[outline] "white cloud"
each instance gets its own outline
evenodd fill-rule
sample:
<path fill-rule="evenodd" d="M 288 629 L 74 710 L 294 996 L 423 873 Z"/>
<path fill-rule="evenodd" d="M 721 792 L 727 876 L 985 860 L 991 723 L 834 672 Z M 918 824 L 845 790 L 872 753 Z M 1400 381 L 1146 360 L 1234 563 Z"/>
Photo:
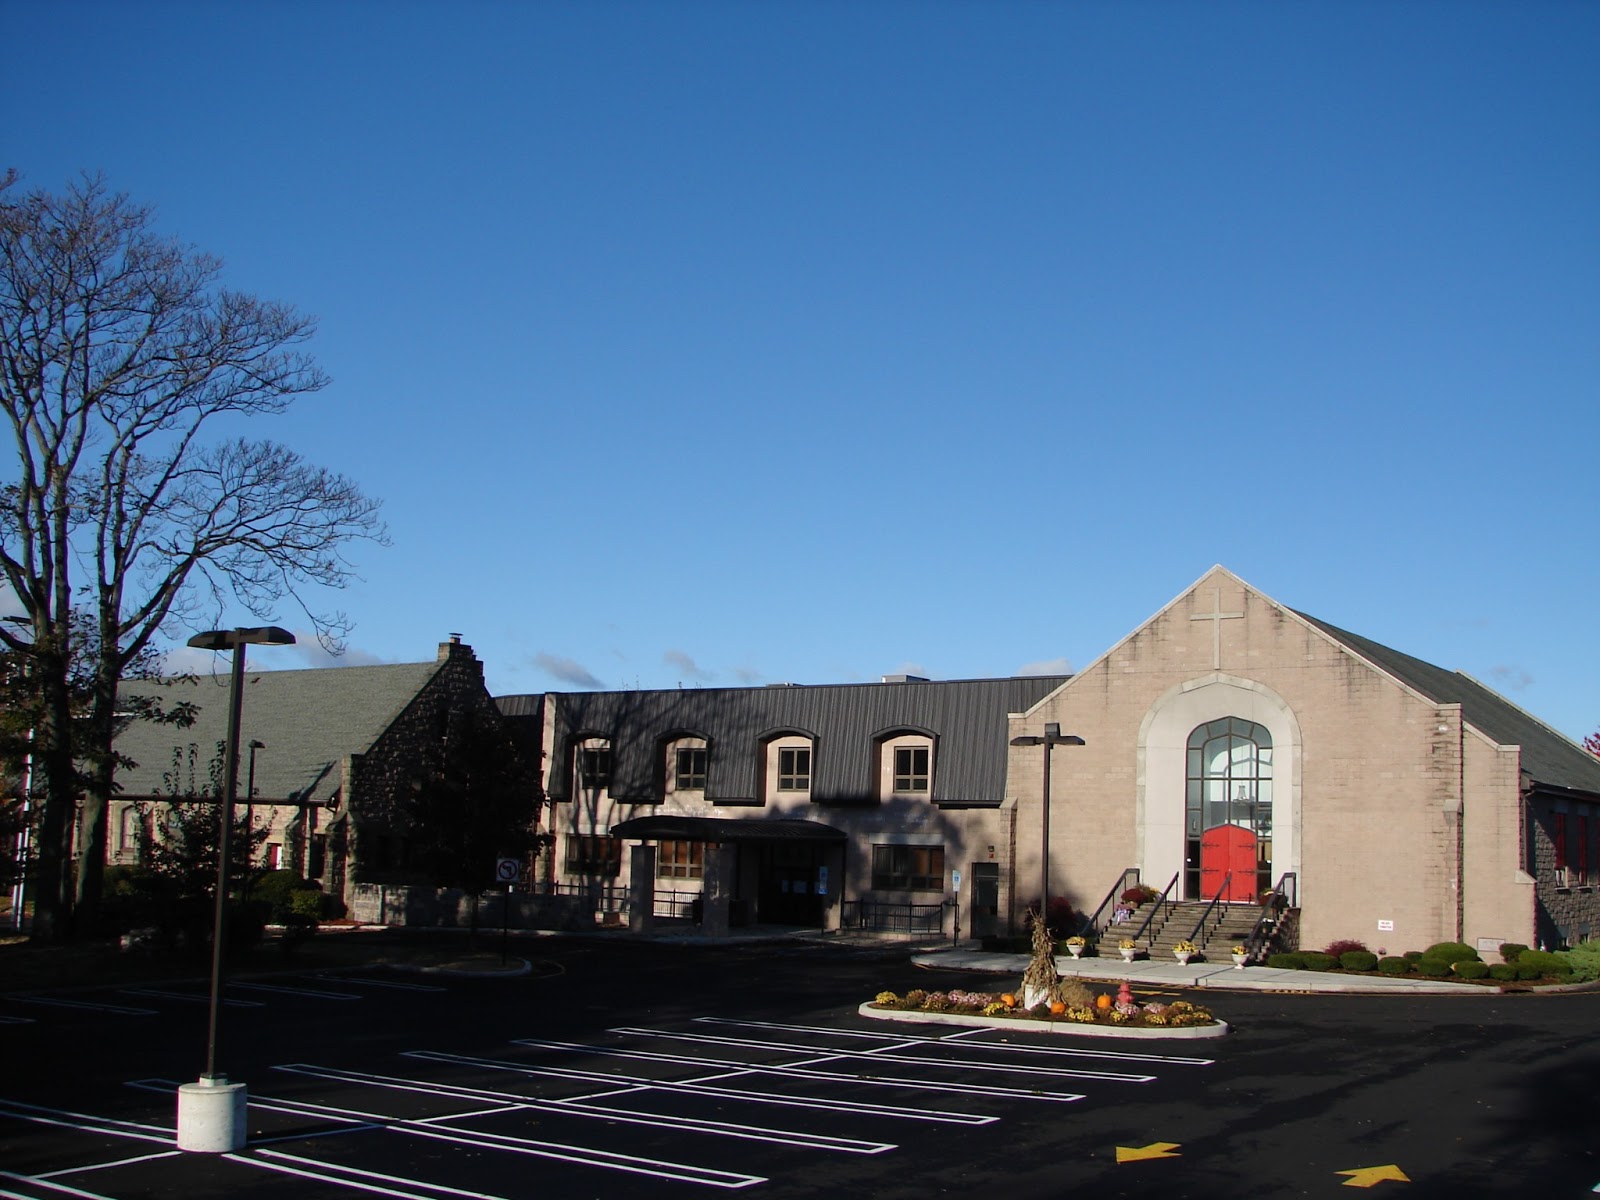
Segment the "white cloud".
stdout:
<path fill-rule="evenodd" d="M 586 668 L 575 660 L 552 654 L 542 652 L 534 655 L 533 661 L 535 666 L 559 681 L 581 687 L 587 690 L 604 690 L 604 684 Z"/>
<path fill-rule="evenodd" d="M 1498 665 L 1491 668 L 1489 672 L 1490 677 L 1500 689 L 1511 691 L 1523 691 L 1534 682 L 1533 677 L 1521 667 L 1510 665 Z"/>
<path fill-rule="evenodd" d="M 1030 676 L 1065 675 L 1072 673 L 1072 668 L 1068 659 L 1063 657 L 1026 663 L 1015 670 L 1015 675 L 1023 677 Z"/>
<path fill-rule="evenodd" d="M 694 681 L 706 681 L 714 678 L 713 674 L 705 671 L 698 666 L 690 655 L 681 650 L 667 650 L 663 655 L 663 661 L 669 666 L 673 667 L 683 676 Z"/>

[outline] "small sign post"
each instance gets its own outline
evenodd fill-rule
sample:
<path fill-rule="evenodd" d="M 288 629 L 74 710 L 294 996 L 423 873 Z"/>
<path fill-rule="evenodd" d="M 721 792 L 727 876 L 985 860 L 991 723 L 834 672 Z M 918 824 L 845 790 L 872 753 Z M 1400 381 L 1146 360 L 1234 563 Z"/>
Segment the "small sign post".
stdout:
<path fill-rule="evenodd" d="M 504 885 L 505 890 L 502 907 L 502 928 L 501 965 L 505 966 L 507 959 L 508 928 L 511 887 L 521 874 L 521 864 L 517 858 L 501 857 L 496 860 L 496 880 Z"/>

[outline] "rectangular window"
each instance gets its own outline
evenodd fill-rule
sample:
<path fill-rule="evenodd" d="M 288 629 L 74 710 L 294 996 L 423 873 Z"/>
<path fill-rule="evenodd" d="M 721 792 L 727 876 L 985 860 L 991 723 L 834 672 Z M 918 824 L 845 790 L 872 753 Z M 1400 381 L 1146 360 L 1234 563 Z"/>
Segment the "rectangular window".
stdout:
<path fill-rule="evenodd" d="M 309 846 L 308 863 L 306 871 L 307 876 L 311 878 L 319 878 L 324 874 L 326 867 L 327 834 L 316 833 L 311 836 Z"/>
<path fill-rule="evenodd" d="M 811 750 L 805 747 L 781 747 L 779 751 L 778 776 L 778 791 L 805 792 L 810 790 L 811 770 Z"/>
<path fill-rule="evenodd" d="M 681 748 L 676 751 L 675 766 L 675 786 L 677 790 L 704 790 L 706 786 L 707 764 L 707 750 L 703 748 Z"/>
<path fill-rule="evenodd" d="M 1576 829 L 1577 837 L 1575 873 L 1577 886 L 1585 886 L 1589 884 L 1589 826 L 1588 817 L 1580 814 L 1577 818 Z"/>
<path fill-rule="evenodd" d="M 620 873 L 622 845 L 621 840 L 602 835 L 569 835 L 566 840 L 566 852 L 565 867 L 567 873 L 608 878 L 616 878 Z"/>
<path fill-rule="evenodd" d="M 268 843 L 265 847 L 264 862 L 267 869 L 275 871 L 282 868 L 282 845 L 278 843 Z"/>
<path fill-rule="evenodd" d="M 943 845 L 925 846 L 903 845 L 874 845 L 873 850 L 872 889 L 880 890 L 944 891 L 944 849 Z"/>
<path fill-rule="evenodd" d="M 585 790 L 598 791 L 606 789 L 609 785 L 611 770 L 611 752 L 609 748 L 580 748 L 578 758 L 578 767 L 581 787 Z"/>
<path fill-rule="evenodd" d="M 927 792 L 929 788 L 929 775 L 930 751 L 928 747 L 903 746 L 894 748 L 894 792 L 899 793 Z"/>
<path fill-rule="evenodd" d="M 664 878 L 702 878 L 704 871 L 704 857 L 705 843 L 684 841 L 661 841 L 657 848 L 657 876 Z"/>
<path fill-rule="evenodd" d="M 1554 853 L 1556 882 L 1558 886 L 1568 886 L 1567 823 L 1567 818 L 1565 813 L 1558 813 L 1553 816 L 1552 840 Z"/>

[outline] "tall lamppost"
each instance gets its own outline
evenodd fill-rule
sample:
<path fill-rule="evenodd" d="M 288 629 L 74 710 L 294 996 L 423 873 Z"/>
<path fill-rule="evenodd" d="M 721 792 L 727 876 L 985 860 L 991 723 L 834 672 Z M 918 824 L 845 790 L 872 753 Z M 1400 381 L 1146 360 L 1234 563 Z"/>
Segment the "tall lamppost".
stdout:
<path fill-rule="evenodd" d="M 1042 786 L 1040 860 L 1040 910 L 1037 919 L 1045 922 L 1048 905 L 1049 887 L 1050 819 L 1051 801 L 1051 751 L 1055 745 L 1083 746 L 1087 743 L 1079 736 L 1061 734 L 1059 723 L 1051 722 L 1045 725 L 1044 736 L 1026 735 L 1011 738 L 1010 746 L 1044 746 Z"/>
<path fill-rule="evenodd" d="M 246 801 L 246 818 L 245 823 L 247 835 L 253 832 L 253 800 L 255 793 L 255 777 L 256 751 L 267 748 L 265 743 L 253 738 L 248 744 L 249 754 L 248 759 Z"/>
<path fill-rule="evenodd" d="M 225 949 L 226 907 L 233 812 L 236 795 L 245 652 L 247 644 L 282 645 L 295 644 L 295 635 L 277 626 L 207 631 L 188 639 L 189 647 L 216 651 L 231 650 L 233 655 L 223 773 L 223 793 L 219 807 L 218 870 L 216 889 L 206 1065 L 198 1083 L 180 1085 L 178 1103 L 177 1146 L 182 1150 L 223 1153 L 243 1149 L 246 1138 L 247 1091 L 243 1083 L 231 1083 L 215 1068 Z"/>

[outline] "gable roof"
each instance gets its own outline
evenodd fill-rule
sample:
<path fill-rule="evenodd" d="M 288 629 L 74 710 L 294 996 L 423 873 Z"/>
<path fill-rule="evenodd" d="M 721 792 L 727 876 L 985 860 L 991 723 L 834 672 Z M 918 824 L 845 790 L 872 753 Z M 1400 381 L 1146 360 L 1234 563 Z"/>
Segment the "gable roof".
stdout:
<path fill-rule="evenodd" d="M 1459 671 L 1450 671 L 1335 626 L 1306 613 L 1290 610 L 1344 647 L 1437 704 L 1460 704 L 1465 720 L 1499 745 L 1521 746 L 1521 767 L 1536 783 L 1571 790 L 1600 794 L 1600 760 L 1494 691 Z"/>
<path fill-rule="evenodd" d="M 657 795 L 661 739 L 668 734 L 693 733 L 706 737 L 711 746 L 706 795 L 712 802 L 749 803 L 760 797 L 757 747 L 763 737 L 783 730 L 805 733 L 815 739 L 811 798 L 818 803 L 869 803 L 877 800 L 874 737 L 894 729 L 921 730 L 938 738 L 931 799 L 948 804 L 999 804 L 1005 797 L 1009 714 L 1028 707 L 1064 682 L 1065 675 L 983 680 L 548 694 L 544 701 L 554 709 L 556 760 L 547 764 L 546 792 L 554 800 L 570 796 L 571 738 L 592 734 L 611 739 L 611 796 L 622 802 L 648 802 Z M 538 708 L 529 697 L 507 696 L 495 699 L 505 715 L 530 714 Z"/>
<path fill-rule="evenodd" d="M 441 668 L 438 662 L 254 672 L 245 672 L 240 731 L 239 795 L 245 794 L 250 740 L 263 741 L 265 748 L 257 752 L 255 783 L 261 801 L 295 798 L 326 800 L 341 787 L 341 762 L 347 755 L 365 753 Z M 226 738 L 230 676 L 226 671 L 215 675 L 158 683 L 124 683 L 124 693 L 157 695 L 169 706 L 185 698 L 200 706 L 196 723 L 187 729 L 138 720 L 116 738 L 116 750 L 136 761 L 137 767 L 116 772 L 123 796 L 166 794 L 163 776 L 172 769 L 174 750 L 184 755 L 189 744 L 198 746 L 196 773 L 202 783 L 217 744 Z"/>

